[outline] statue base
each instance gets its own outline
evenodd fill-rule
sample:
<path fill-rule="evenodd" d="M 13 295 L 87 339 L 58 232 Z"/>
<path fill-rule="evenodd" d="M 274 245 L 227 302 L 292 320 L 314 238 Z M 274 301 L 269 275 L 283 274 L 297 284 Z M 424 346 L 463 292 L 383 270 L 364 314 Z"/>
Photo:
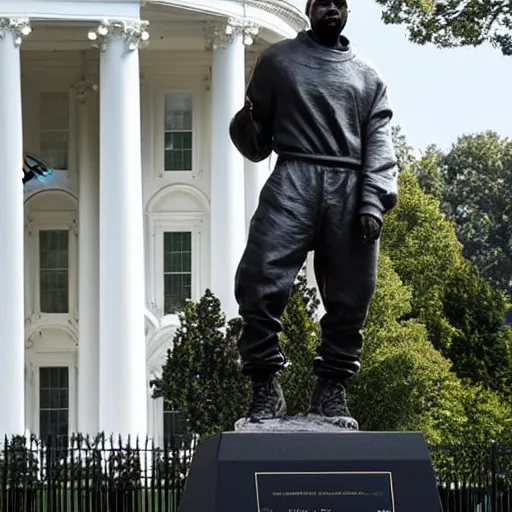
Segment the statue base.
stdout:
<path fill-rule="evenodd" d="M 309 415 L 300 415 L 289 417 L 265 420 L 255 423 L 250 422 L 249 418 L 241 418 L 235 424 L 235 432 L 241 432 L 329 432 L 352 431 L 358 430 L 356 421 L 352 418 L 339 417 L 329 418 L 317 415 L 307 414 Z"/>
<path fill-rule="evenodd" d="M 195 452 L 178 512 L 342 512 L 443 512 L 428 450 L 422 434 L 415 432 L 372 432 L 340 431 L 332 432 L 226 432 L 202 441 Z"/>

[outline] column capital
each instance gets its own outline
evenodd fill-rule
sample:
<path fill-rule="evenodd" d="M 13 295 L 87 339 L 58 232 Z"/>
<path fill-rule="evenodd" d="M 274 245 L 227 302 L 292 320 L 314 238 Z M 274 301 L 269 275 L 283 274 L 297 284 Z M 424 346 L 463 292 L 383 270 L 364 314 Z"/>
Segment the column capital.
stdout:
<path fill-rule="evenodd" d="M 80 103 L 85 103 L 87 98 L 87 94 L 91 92 L 97 92 L 99 88 L 97 84 L 83 77 L 81 77 L 74 82 L 70 87 L 76 91 L 77 99 Z"/>
<path fill-rule="evenodd" d="M 254 42 L 254 38 L 259 34 L 259 28 L 256 24 L 251 23 L 244 19 L 236 18 L 228 18 L 220 22 L 209 22 L 206 27 L 205 36 L 206 48 L 215 50 L 224 48 L 237 37 L 242 37 L 242 41 L 245 46 L 251 46 Z"/>
<path fill-rule="evenodd" d="M 102 51 L 106 51 L 109 42 L 115 37 L 121 37 L 125 41 L 128 51 L 134 51 L 145 47 L 148 43 L 150 35 L 147 29 L 149 22 L 140 20 L 112 20 L 106 19 L 101 21 L 96 29 L 89 31 L 88 38 L 92 43 L 94 47 L 98 48 Z"/>
<path fill-rule="evenodd" d="M 29 18 L 27 17 L 13 17 L 9 18 L 0 18 L 0 41 L 4 39 L 7 33 L 10 33 L 12 36 L 14 45 L 16 48 L 20 46 L 22 42 L 24 37 L 28 36 L 32 31 Z"/>

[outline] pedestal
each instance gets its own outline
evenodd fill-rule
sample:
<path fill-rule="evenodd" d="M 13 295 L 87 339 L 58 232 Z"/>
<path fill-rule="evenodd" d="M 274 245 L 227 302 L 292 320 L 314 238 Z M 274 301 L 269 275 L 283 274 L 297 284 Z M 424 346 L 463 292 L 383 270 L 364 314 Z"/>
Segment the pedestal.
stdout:
<path fill-rule="evenodd" d="M 187 480 L 179 512 L 426 512 L 442 512 L 436 481 L 427 447 L 421 433 L 360 432 L 318 433 L 241 433 L 231 432 L 221 434 L 204 441 L 197 448 Z"/>

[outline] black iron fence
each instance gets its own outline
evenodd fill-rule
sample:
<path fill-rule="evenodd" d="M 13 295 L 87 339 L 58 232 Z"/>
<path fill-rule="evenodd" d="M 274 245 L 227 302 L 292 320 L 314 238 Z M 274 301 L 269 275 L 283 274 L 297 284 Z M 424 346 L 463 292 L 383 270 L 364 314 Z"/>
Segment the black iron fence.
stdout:
<path fill-rule="evenodd" d="M 176 438 L 157 447 L 148 438 L 144 442 L 107 438 L 100 435 L 93 439 L 79 436 L 68 439 L 42 441 L 34 437 L 28 439 L 20 437 L 6 440 L 0 451 L 0 512 L 177 512 L 186 477 L 198 439 Z M 439 492 L 445 512 L 512 512 L 512 446 L 499 446 L 492 443 L 484 446 L 431 446 L 430 450 L 437 476 Z"/>
<path fill-rule="evenodd" d="M 110 438 L 100 435 L 95 438 L 78 436 L 70 439 L 49 440 L 42 441 L 33 437 L 29 439 L 19 437 L 6 440 L 0 454 L 0 512 L 173 512 L 177 511 L 184 482 L 197 440 L 176 438 L 157 448 L 149 438 L 143 442 Z"/>
<path fill-rule="evenodd" d="M 438 481 L 438 489 L 445 512 L 512 512 L 512 446 L 501 446 L 494 443 L 484 445 L 470 446 L 431 446 L 430 451 Z"/>

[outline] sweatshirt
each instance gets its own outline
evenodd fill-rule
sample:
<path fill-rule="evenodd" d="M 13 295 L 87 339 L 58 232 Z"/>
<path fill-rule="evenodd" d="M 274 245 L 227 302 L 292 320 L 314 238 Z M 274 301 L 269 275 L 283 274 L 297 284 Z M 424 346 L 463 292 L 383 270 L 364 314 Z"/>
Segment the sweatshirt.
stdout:
<path fill-rule="evenodd" d="M 333 49 L 317 42 L 311 31 L 302 31 L 293 39 L 286 39 L 272 45 L 261 54 L 255 66 L 248 85 L 246 96 L 253 105 L 253 119 L 273 136 L 272 148 L 278 155 L 305 156 L 320 163 L 326 159 L 339 163 L 339 167 L 358 168 L 363 175 L 362 194 L 360 214 L 368 214 L 382 222 L 384 214 L 397 204 L 397 163 L 391 133 L 392 110 L 388 98 L 386 85 L 375 69 L 355 53 L 346 37 L 340 36 L 340 45 Z"/>

